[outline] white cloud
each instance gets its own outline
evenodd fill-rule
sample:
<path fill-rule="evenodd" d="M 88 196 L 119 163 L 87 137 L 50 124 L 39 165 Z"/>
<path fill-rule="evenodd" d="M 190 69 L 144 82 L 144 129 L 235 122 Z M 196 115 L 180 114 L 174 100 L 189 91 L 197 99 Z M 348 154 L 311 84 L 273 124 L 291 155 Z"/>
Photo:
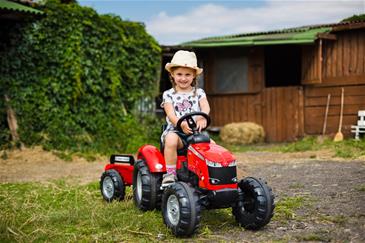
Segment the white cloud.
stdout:
<path fill-rule="evenodd" d="M 365 0 L 340 0 L 336 1 L 332 0 L 312 1 L 283 1 L 271 0 L 266 2 L 262 6 L 254 8 L 228 8 L 218 4 L 209 3 L 194 7 L 194 9 L 181 15 L 172 16 L 165 12 L 161 12 L 150 20 L 146 22 L 147 31 L 157 39 L 161 44 L 168 45 L 175 44 L 196 39 L 220 35 L 246 33 L 251 32 L 272 30 L 306 25 L 332 23 L 337 22 L 344 18 L 357 14 L 361 14 L 365 12 Z"/>

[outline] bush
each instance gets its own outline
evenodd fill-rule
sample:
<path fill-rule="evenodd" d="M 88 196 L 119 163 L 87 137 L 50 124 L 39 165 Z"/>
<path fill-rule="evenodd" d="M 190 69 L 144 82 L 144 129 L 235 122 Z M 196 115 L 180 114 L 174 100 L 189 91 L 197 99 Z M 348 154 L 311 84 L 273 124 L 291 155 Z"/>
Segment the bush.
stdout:
<path fill-rule="evenodd" d="M 56 0 L 48 0 L 45 5 L 40 7 L 47 15 L 38 21 L 20 23 L 12 28 L 0 26 L 0 34 L 6 33 L 8 42 L 0 42 L 0 122 L 0 145 L 9 142 L 9 133 L 3 131 L 6 116 L 2 97 L 6 94 L 10 97 L 12 106 L 17 115 L 20 139 L 25 145 L 42 144 L 48 149 L 67 150 L 92 149 L 104 151 L 112 149 L 129 150 L 138 142 L 151 140 L 139 118 L 132 115 L 137 102 L 144 97 L 153 97 L 157 93 L 161 51 L 157 42 L 146 32 L 144 24 L 127 21 L 123 21 L 120 17 L 111 15 L 99 15 L 94 9 L 79 6 L 77 3 L 63 4 Z"/>
<path fill-rule="evenodd" d="M 223 142 L 230 144 L 250 144 L 264 141 L 265 135 L 263 127 L 259 125 L 252 122 L 244 122 L 240 123 L 231 123 L 226 125 L 221 129 L 220 133 L 220 137 Z"/>

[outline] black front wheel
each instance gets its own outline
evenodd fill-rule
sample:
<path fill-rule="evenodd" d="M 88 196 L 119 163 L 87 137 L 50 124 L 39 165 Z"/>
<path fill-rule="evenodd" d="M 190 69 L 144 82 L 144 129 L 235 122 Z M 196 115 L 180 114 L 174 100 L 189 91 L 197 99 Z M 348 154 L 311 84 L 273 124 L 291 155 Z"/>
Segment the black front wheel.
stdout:
<path fill-rule="evenodd" d="M 112 169 L 105 171 L 101 176 L 100 183 L 100 187 L 101 193 L 105 201 L 110 202 L 114 200 L 116 200 L 120 201 L 124 199 L 125 195 L 125 187 L 123 179 L 117 171 L 113 169 Z"/>
<path fill-rule="evenodd" d="M 274 203 L 274 196 L 271 189 L 264 180 L 249 177 L 242 180 L 238 183 L 239 189 L 239 199 L 236 204 L 232 209 L 232 212 L 237 222 L 242 226 L 247 229 L 256 230 L 264 226 L 269 223 L 274 213 L 275 204 Z"/>
<path fill-rule="evenodd" d="M 199 226 L 201 215 L 201 208 L 199 202 L 199 197 L 195 189 L 191 187 L 187 184 L 183 182 L 176 182 L 166 188 L 163 194 L 162 201 L 162 208 L 163 220 L 167 227 L 171 229 L 173 234 L 176 236 L 189 236 L 195 233 Z"/>

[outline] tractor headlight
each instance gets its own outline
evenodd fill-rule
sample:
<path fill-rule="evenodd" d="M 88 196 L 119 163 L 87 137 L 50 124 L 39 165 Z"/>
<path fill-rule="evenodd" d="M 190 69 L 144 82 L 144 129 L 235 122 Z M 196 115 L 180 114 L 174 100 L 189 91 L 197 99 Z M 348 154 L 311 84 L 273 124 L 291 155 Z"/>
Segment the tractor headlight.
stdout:
<path fill-rule="evenodd" d="M 222 167 L 222 164 L 220 163 L 214 162 L 206 159 L 206 161 L 205 159 L 206 163 L 208 166 L 217 168 L 218 167 Z"/>
<path fill-rule="evenodd" d="M 215 178 L 210 178 L 210 183 L 214 185 L 221 183 L 220 182 L 220 180 Z"/>
<path fill-rule="evenodd" d="M 235 160 L 231 161 L 228 165 L 229 167 L 233 167 L 236 166 L 236 161 Z"/>

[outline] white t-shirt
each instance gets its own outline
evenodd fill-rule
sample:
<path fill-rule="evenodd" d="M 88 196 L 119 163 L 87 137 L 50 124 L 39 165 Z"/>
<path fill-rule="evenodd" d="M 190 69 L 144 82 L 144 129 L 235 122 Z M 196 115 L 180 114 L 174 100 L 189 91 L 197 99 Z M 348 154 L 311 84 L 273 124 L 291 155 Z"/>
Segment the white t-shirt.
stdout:
<path fill-rule="evenodd" d="M 195 87 L 189 92 L 177 92 L 172 88 L 167 90 L 163 93 L 162 99 L 161 108 L 164 108 L 164 103 L 171 103 L 174 109 L 175 115 L 179 118 L 183 116 L 188 113 L 201 111 L 199 103 L 200 100 L 206 97 L 206 95 L 203 89 L 199 88 L 196 89 L 196 94 L 194 95 Z M 172 124 L 166 115 L 167 127 L 163 133 L 161 137 L 163 142 L 166 134 L 170 131 L 176 131 L 175 127 Z"/>

